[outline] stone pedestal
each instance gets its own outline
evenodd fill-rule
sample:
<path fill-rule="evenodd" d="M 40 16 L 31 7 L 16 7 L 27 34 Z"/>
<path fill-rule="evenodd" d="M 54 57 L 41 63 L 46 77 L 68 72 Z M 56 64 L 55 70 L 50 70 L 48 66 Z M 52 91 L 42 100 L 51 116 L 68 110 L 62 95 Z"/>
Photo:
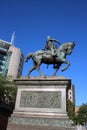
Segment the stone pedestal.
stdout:
<path fill-rule="evenodd" d="M 14 128 L 16 124 L 16 128 L 19 127 L 20 127 L 21 130 L 23 129 L 23 126 L 28 127 L 28 130 L 30 129 L 31 130 L 32 128 L 29 127 L 33 127 L 33 129 L 33 130 L 37 130 L 37 126 L 38 128 L 38 130 L 47 129 L 51 130 L 53 126 L 53 130 L 58 130 L 59 127 L 62 130 L 66 128 L 70 128 L 71 126 L 71 122 L 68 118 L 66 110 L 66 105 L 67 91 L 71 84 L 71 80 L 63 77 L 31 77 L 29 78 L 25 78 L 15 79 L 18 89 L 16 101 L 15 109 L 13 114 L 9 121 L 8 130 L 11 128 L 17 130 Z M 16 129 L 18 130 L 20 128 Z M 27 128 L 25 129 L 27 130 Z M 54 128 L 55 126 L 55 129 Z"/>

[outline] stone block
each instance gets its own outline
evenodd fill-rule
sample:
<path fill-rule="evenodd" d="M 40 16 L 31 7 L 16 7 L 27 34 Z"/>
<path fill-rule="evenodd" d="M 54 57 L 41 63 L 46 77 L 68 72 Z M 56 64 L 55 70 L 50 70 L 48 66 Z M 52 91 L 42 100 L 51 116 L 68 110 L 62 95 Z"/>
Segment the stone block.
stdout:
<path fill-rule="evenodd" d="M 9 129 L 7 130 L 10 130 L 10 126 L 15 127 L 15 125 L 18 127 L 25 126 L 26 127 L 31 127 L 31 130 L 41 130 L 45 128 L 45 130 L 49 129 L 50 130 L 59 130 L 60 127 L 62 129 L 60 130 L 64 130 L 72 127 L 73 128 L 71 125 L 72 121 L 69 120 L 67 115 L 66 106 L 67 91 L 71 84 L 71 80 L 63 77 L 50 76 L 52 77 L 29 77 L 31 78 L 22 77 L 19 79 L 14 79 L 16 83 L 18 88 L 16 101 L 15 108 L 15 109 L 12 116 L 9 121 L 8 127 Z M 23 127 L 22 128 L 22 129 L 24 130 Z M 27 130 L 27 128 L 25 129 Z"/>

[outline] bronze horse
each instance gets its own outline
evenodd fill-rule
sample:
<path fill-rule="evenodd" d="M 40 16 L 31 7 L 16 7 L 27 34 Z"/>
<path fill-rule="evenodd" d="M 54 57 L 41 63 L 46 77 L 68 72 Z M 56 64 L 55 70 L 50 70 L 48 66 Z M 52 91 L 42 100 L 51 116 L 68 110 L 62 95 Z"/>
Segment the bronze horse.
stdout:
<path fill-rule="evenodd" d="M 33 61 L 33 66 L 29 71 L 27 75 L 28 77 L 32 71 L 36 69 L 39 73 L 41 75 L 39 76 L 43 76 L 45 75 L 41 72 L 40 67 L 41 64 L 44 63 L 50 65 L 48 64 L 53 64 L 54 67 L 53 67 L 55 70 L 53 76 L 56 76 L 56 74 L 60 66 L 64 63 L 67 65 L 63 68 L 62 67 L 62 71 L 64 71 L 70 66 L 70 62 L 66 60 L 66 55 L 70 55 L 71 54 L 73 49 L 75 45 L 75 43 L 73 42 L 68 42 L 63 44 L 58 48 L 56 48 L 56 55 L 55 57 L 51 55 L 50 50 L 45 51 L 43 50 L 39 50 L 34 53 L 29 53 L 26 57 L 25 61 L 27 62 L 31 57 Z"/>

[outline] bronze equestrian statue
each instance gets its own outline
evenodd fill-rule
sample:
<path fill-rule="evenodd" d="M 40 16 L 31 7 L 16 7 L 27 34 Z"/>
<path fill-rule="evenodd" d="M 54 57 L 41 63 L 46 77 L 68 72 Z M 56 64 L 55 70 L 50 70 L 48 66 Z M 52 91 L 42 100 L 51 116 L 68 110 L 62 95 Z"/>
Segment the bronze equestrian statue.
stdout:
<path fill-rule="evenodd" d="M 33 61 L 33 66 L 29 71 L 27 75 L 28 77 L 32 71 L 36 69 L 39 73 L 41 77 L 42 76 L 46 76 L 41 72 L 40 67 L 40 65 L 43 63 L 49 65 L 49 64 L 53 64 L 53 67 L 55 70 L 54 74 L 51 76 L 56 76 L 56 74 L 60 66 L 64 63 L 67 65 L 63 68 L 62 67 L 62 71 L 65 71 L 70 66 L 70 62 L 66 60 L 66 56 L 71 54 L 73 49 L 75 45 L 75 43 L 73 42 L 68 42 L 64 43 L 58 48 L 53 45 L 52 47 L 53 42 L 58 42 L 54 40 L 56 39 L 52 39 L 52 41 L 50 37 L 49 39 L 48 39 L 51 45 L 51 47 L 48 45 L 48 48 L 45 48 L 43 50 L 39 50 L 33 53 L 29 53 L 26 57 L 25 61 L 28 62 L 28 61 L 31 57 Z M 60 42 L 59 43 L 60 45 Z M 47 45 L 45 46 L 46 47 Z"/>

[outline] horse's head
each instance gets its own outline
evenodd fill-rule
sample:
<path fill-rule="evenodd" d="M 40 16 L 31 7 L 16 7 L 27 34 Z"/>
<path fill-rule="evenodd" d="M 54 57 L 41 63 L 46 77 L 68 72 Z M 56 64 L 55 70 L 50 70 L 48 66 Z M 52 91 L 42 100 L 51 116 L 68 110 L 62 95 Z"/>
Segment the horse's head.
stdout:
<path fill-rule="evenodd" d="M 75 45 L 75 44 L 74 40 L 73 42 L 70 42 L 68 43 L 67 54 L 71 54 L 73 49 Z"/>
<path fill-rule="evenodd" d="M 67 54 L 71 54 L 73 49 L 75 45 L 75 44 L 74 40 L 73 42 L 67 42 L 61 45 L 59 49 Z"/>

